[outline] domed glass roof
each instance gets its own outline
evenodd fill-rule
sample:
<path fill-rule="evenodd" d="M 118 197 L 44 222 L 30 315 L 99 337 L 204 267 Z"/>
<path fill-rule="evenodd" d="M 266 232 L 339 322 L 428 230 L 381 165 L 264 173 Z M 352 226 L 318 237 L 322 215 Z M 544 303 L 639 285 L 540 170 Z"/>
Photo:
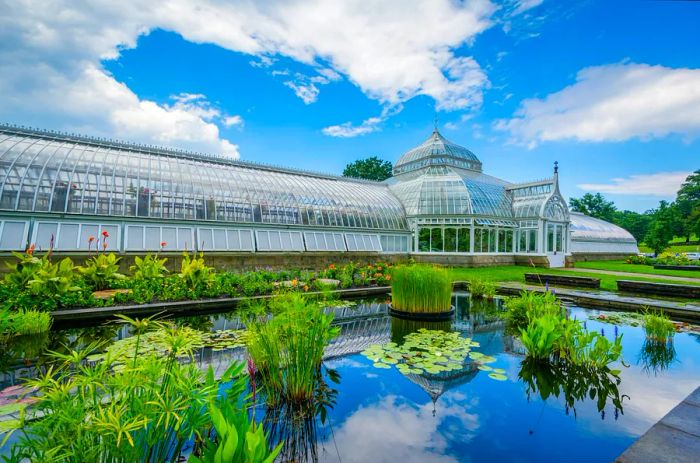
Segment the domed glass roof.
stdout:
<path fill-rule="evenodd" d="M 481 172 L 482 168 L 481 163 L 474 153 L 469 150 L 450 141 L 443 137 L 436 128 L 428 138 L 420 145 L 406 152 L 396 163 L 393 170 L 394 175 L 397 175 L 437 165 L 452 166 L 463 169 Z"/>

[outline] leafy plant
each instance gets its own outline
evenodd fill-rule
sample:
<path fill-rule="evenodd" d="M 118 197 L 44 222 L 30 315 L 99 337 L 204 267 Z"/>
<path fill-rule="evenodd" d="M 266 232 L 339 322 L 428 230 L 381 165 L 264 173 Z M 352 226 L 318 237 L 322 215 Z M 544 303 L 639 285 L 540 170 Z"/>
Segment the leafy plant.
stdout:
<path fill-rule="evenodd" d="M 266 389 L 268 403 L 272 405 L 285 401 L 292 402 L 312 401 L 315 390 L 321 379 L 321 366 L 324 350 L 328 342 L 338 334 L 338 328 L 331 326 L 333 314 L 326 314 L 315 304 L 310 303 L 297 292 L 278 297 L 278 304 L 284 304 L 285 308 L 270 320 L 260 319 L 252 320 L 248 327 L 250 334 L 248 342 L 248 351 L 258 369 L 262 384 Z"/>
<path fill-rule="evenodd" d="M 95 290 L 101 290 L 110 289 L 116 280 L 120 280 L 126 277 L 119 273 L 119 262 L 121 258 L 112 253 L 106 254 L 100 253 L 85 262 L 83 266 L 78 269 L 87 283 Z"/>
<path fill-rule="evenodd" d="M 514 297 L 506 299 L 504 304 L 506 309 L 503 315 L 507 322 L 508 327 L 517 332 L 527 326 L 532 319 L 544 314 L 561 314 L 562 310 L 561 304 L 553 294 L 549 292 L 541 293 L 526 291 L 522 291 L 519 297 Z"/>
<path fill-rule="evenodd" d="M 645 332 L 648 339 L 664 344 L 675 335 L 676 329 L 672 321 L 662 312 L 655 313 L 647 311 L 643 317 L 643 323 Z"/>
<path fill-rule="evenodd" d="M 415 313 L 434 313 L 447 312 L 451 309 L 452 289 L 452 284 L 449 274 L 445 269 L 425 265 L 395 266 L 391 274 L 392 302 L 393 309 Z"/>
<path fill-rule="evenodd" d="M 472 297 L 476 298 L 493 299 L 496 294 L 496 288 L 495 284 L 491 282 L 487 282 L 479 279 L 471 279 L 469 282 L 469 291 Z"/>
<path fill-rule="evenodd" d="M 181 269 L 179 276 L 193 296 L 196 297 L 212 283 L 214 274 L 213 269 L 205 264 L 203 253 L 198 256 L 193 253 L 191 257 L 188 253 L 184 253 L 182 258 Z"/>
<path fill-rule="evenodd" d="M 26 310 L 16 310 L 0 309 L 0 335 L 4 334 L 15 335 L 30 335 L 44 333 L 50 330 L 53 320 L 49 313 L 30 309 Z"/>
<path fill-rule="evenodd" d="M 146 280 L 146 281 L 162 279 L 168 272 L 167 268 L 164 266 L 168 259 L 166 258 L 159 258 L 158 255 L 148 254 L 143 257 L 135 256 L 134 263 L 130 268 L 134 279 L 139 280 Z"/>

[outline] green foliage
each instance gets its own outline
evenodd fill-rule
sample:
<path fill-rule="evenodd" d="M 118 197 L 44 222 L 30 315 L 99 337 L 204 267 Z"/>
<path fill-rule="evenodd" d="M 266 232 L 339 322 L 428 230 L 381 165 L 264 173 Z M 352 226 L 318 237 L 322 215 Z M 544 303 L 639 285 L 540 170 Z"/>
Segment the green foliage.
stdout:
<path fill-rule="evenodd" d="M 665 344 L 669 340 L 675 335 L 676 330 L 675 326 L 668 316 L 661 312 L 656 313 L 652 312 L 645 312 L 643 319 L 643 324 L 646 336 L 650 340 Z"/>
<path fill-rule="evenodd" d="M 563 336 L 563 325 L 559 317 L 551 314 L 544 314 L 535 318 L 528 323 L 527 327 L 521 330 L 521 340 L 528 353 L 528 357 L 541 360 L 548 359 L 558 350 L 560 341 Z"/>
<path fill-rule="evenodd" d="M 472 297 L 476 298 L 493 299 L 496 294 L 496 286 L 494 283 L 475 278 L 470 280 L 469 281 L 469 291 Z"/>
<path fill-rule="evenodd" d="M 308 402 L 313 400 L 315 390 L 321 381 L 321 366 L 325 345 L 338 334 L 338 328 L 331 326 L 333 314 L 325 314 L 316 304 L 310 303 L 296 292 L 277 298 L 277 307 L 284 308 L 270 320 L 259 318 L 252 320 L 248 327 L 250 334 L 248 342 L 248 351 L 257 368 L 266 391 L 268 404 L 273 405 L 282 402 Z"/>
<path fill-rule="evenodd" d="M 30 335 L 44 333 L 50 330 L 53 320 L 50 314 L 46 312 L 29 309 L 30 310 L 12 310 L 0 308 L 0 335 Z"/>
<path fill-rule="evenodd" d="M 35 256 L 31 253 L 24 254 L 14 252 L 12 253 L 19 261 L 15 263 L 6 263 L 10 271 L 5 275 L 4 280 L 6 284 L 21 289 L 27 288 L 29 282 L 35 279 L 35 277 L 39 270 L 50 264 L 50 262 L 47 256 L 39 257 Z"/>
<path fill-rule="evenodd" d="M 590 193 L 586 193 L 581 199 L 574 198 L 570 198 L 570 206 L 572 211 L 578 212 L 610 222 L 614 221 L 615 215 L 617 209 L 612 201 L 607 201 L 599 192 L 594 195 Z"/>
<path fill-rule="evenodd" d="M 660 254 L 667 247 L 670 240 L 675 236 L 677 229 L 677 224 L 679 219 L 676 208 L 664 201 L 661 201 L 658 208 L 652 213 L 653 221 L 644 239 L 645 244 L 651 248 L 656 254 Z"/>
<path fill-rule="evenodd" d="M 378 181 L 382 181 L 392 176 L 392 166 L 391 162 L 382 160 L 375 156 L 355 161 L 347 165 L 343 172 L 343 176 Z"/>
<path fill-rule="evenodd" d="M 166 258 L 160 258 L 158 255 L 148 254 L 143 257 L 135 256 L 134 263 L 130 268 L 134 279 L 144 281 L 156 280 L 164 278 L 168 271 L 165 265 L 168 259 Z"/>
<path fill-rule="evenodd" d="M 395 266 L 391 274 L 392 302 L 393 309 L 415 313 L 438 313 L 451 311 L 452 283 L 449 273 L 445 269 L 424 265 Z"/>
<path fill-rule="evenodd" d="M 98 290 L 110 289 L 116 280 L 120 280 L 126 278 L 119 271 L 119 261 L 122 260 L 113 253 L 106 254 L 104 253 L 99 253 L 85 262 L 83 266 L 78 268 L 84 279 L 93 289 Z"/>
<path fill-rule="evenodd" d="M 191 355 L 191 344 L 177 327 L 171 327 L 166 337 L 168 355 L 164 356 L 134 351 L 133 358 L 124 364 L 109 356 L 100 362 L 87 361 L 88 354 L 99 346 L 93 345 L 79 351 L 52 354 L 57 366 L 48 368 L 42 376 L 28 382 L 28 386 L 37 390 L 36 401 L 20 422 L 20 436 L 6 460 L 10 462 L 30 461 L 93 462 L 178 462 L 183 446 L 188 442 L 195 441 L 194 454 L 197 458 L 218 441 L 212 413 L 206 413 L 212 406 L 222 411 L 230 401 L 233 408 L 227 408 L 226 421 L 244 424 L 243 429 L 247 429 L 247 402 L 243 397 L 246 386 L 241 364 L 233 364 L 217 382 L 211 367 L 205 375 L 194 362 L 184 363 L 178 361 L 178 357 Z M 247 431 L 239 439 L 245 443 L 243 453 L 249 459 L 237 461 L 264 462 L 270 456 L 264 436 L 254 431 L 249 444 Z M 132 321 L 137 338 L 157 323 Z"/>
<path fill-rule="evenodd" d="M 507 298 L 504 303 L 506 310 L 503 316 L 507 322 L 508 328 L 517 332 L 526 327 L 534 319 L 544 315 L 559 315 L 563 310 L 559 301 L 552 292 L 539 293 L 527 291 L 522 291 L 519 297 L 515 297 Z"/>
<path fill-rule="evenodd" d="M 214 270 L 206 265 L 204 260 L 203 253 L 200 253 L 198 257 L 194 252 L 191 257 L 189 253 L 184 253 L 181 265 L 181 270 L 178 276 L 182 279 L 187 289 L 193 294 L 198 295 L 210 286 L 214 278 Z"/>

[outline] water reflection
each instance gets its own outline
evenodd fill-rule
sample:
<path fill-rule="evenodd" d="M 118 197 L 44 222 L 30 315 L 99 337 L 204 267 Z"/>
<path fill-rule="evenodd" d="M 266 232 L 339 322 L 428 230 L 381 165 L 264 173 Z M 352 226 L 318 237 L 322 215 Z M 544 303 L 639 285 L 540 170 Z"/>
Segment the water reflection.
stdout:
<path fill-rule="evenodd" d="M 545 401 L 551 397 L 562 398 L 565 403 L 565 410 L 568 415 L 572 411 L 577 416 L 577 404 L 590 400 L 594 400 L 602 419 L 605 419 L 606 406 L 610 403 L 616 420 L 623 411 L 623 399 L 630 398 L 620 394 L 619 387 L 621 380 L 619 376 L 608 368 L 590 368 L 563 361 L 539 361 L 531 358 L 527 358 L 522 361 L 518 377 L 526 386 L 526 391 L 529 401 L 533 395 L 538 395 L 541 400 Z"/>
<path fill-rule="evenodd" d="M 656 376 L 669 368 L 676 360 L 677 355 L 672 339 L 665 342 L 661 342 L 650 339 L 646 339 L 641 349 L 638 357 L 637 364 L 641 364 L 644 371 L 648 374 Z"/>

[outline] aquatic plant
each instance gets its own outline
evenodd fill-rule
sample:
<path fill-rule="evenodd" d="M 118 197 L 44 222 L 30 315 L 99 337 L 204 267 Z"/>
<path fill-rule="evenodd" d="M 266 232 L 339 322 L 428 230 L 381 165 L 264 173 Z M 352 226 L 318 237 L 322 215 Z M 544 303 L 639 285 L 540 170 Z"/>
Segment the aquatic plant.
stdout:
<path fill-rule="evenodd" d="M 675 335 L 676 330 L 675 326 L 668 316 L 661 312 L 653 312 L 647 311 L 643 317 L 643 323 L 646 336 L 650 340 L 664 344 Z"/>
<path fill-rule="evenodd" d="M 242 394 L 246 387 L 241 364 L 233 364 L 216 382 L 211 367 L 205 375 L 194 363 L 179 362 L 178 357 L 191 355 L 192 344 L 176 326 L 166 332 L 167 356 L 162 356 L 135 350 L 131 359 L 124 364 L 109 355 L 100 362 L 87 362 L 89 355 L 98 345 L 88 346 L 85 350 L 53 354 L 55 364 L 39 377 L 28 382 L 27 387 L 37 390 L 36 401 L 18 423 L 20 436 L 11 449 L 6 461 L 59 461 L 73 463 L 88 461 L 115 462 L 178 462 L 184 445 L 189 442 L 195 442 L 192 454 L 198 458 L 220 443 L 215 433 L 221 423 L 220 416 L 210 412 L 215 407 L 222 411 L 224 400 L 242 404 L 229 410 L 234 414 L 227 414 L 225 421 L 250 431 L 238 436 L 247 459 L 235 461 L 271 462 L 264 434 L 247 426 L 247 402 Z M 133 326 L 137 332 L 147 328 L 150 323 Z"/>
<path fill-rule="evenodd" d="M 486 364 L 496 362 L 495 358 L 472 350 L 473 347 L 479 347 L 479 343 L 469 338 L 462 337 L 459 332 L 450 332 L 420 328 L 417 332 L 408 334 L 400 345 L 394 342 L 371 345 L 361 353 L 374 363 L 375 368 L 387 369 L 394 366 L 403 374 L 437 374 L 465 369 L 467 359 L 476 363 L 479 369 L 489 372 L 490 378 L 498 380 L 505 380 L 504 370 L 492 368 Z"/>
<path fill-rule="evenodd" d="M 198 294 L 209 286 L 213 279 L 214 270 L 205 264 L 203 253 L 200 253 L 198 257 L 194 252 L 191 257 L 189 253 L 184 253 L 181 264 L 181 270 L 178 276 L 182 279 L 187 289 L 194 294 Z"/>
<path fill-rule="evenodd" d="M 0 308 L 0 335 L 16 335 L 18 336 L 44 333 L 49 331 L 53 321 L 51 314 L 46 312 L 30 309 L 10 310 Z"/>
<path fill-rule="evenodd" d="M 113 253 L 106 254 L 100 253 L 89 259 L 84 263 L 82 267 L 78 267 L 78 270 L 82 275 L 84 279 L 93 289 L 98 290 L 110 289 L 116 280 L 120 280 L 126 277 L 119 272 L 119 261 L 122 259 Z"/>
<path fill-rule="evenodd" d="M 550 314 L 556 316 L 561 315 L 565 309 L 562 307 L 560 302 L 555 295 L 549 292 L 540 293 L 528 291 L 522 291 L 518 297 L 507 298 L 504 303 L 506 310 L 503 314 L 509 329 L 516 332 L 524 328 L 534 319 L 542 315 Z"/>
<path fill-rule="evenodd" d="M 452 283 L 449 274 L 445 269 L 424 265 L 395 266 L 391 274 L 392 302 L 392 307 L 396 310 L 413 313 L 439 313 L 451 311 Z"/>
<path fill-rule="evenodd" d="M 528 357 L 541 360 L 548 359 L 556 353 L 560 353 L 562 348 L 561 343 L 564 333 L 564 327 L 559 317 L 551 314 L 543 314 L 532 319 L 525 328 L 520 328 L 521 340 L 527 351 Z"/>
<path fill-rule="evenodd" d="M 271 319 L 257 318 L 249 323 L 248 351 L 258 369 L 262 384 L 265 388 L 268 404 L 275 405 L 283 401 L 292 402 L 311 401 L 321 376 L 321 366 L 325 345 L 338 334 L 339 328 L 330 326 L 334 315 L 324 313 L 316 304 L 310 303 L 298 293 L 291 293 L 275 299 L 279 307 L 285 307 Z"/>
<path fill-rule="evenodd" d="M 475 278 L 470 280 L 469 281 L 469 291 L 472 297 L 474 298 L 493 299 L 496 294 L 496 287 L 494 283 Z"/>

